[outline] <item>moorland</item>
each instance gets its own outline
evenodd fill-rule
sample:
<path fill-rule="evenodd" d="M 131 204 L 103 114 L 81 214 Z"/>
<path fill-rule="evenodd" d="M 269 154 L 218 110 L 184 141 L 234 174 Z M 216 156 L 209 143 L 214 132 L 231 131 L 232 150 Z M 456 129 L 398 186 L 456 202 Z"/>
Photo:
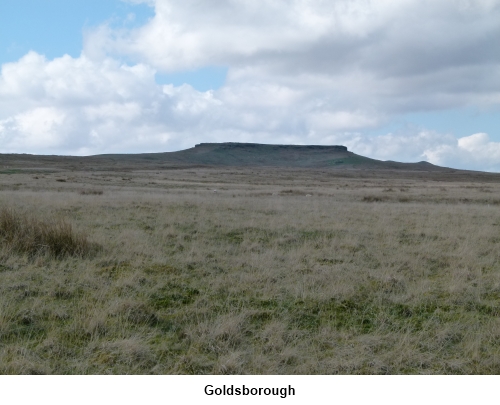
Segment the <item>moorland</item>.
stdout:
<path fill-rule="evenodd" d="M 500 372 L 500 175 L 440 168 L 426 163 L 406 164 L 374 161 L 341 149 L 290 149 L 230 144 L 206 144 L 181 153 L 79 157 L 0 155 L 0 374 L 495 374 Z"/>

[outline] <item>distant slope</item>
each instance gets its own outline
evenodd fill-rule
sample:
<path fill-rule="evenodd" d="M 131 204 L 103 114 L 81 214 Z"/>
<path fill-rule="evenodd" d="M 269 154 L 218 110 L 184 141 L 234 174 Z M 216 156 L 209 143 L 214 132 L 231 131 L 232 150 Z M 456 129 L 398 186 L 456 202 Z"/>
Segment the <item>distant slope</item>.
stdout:
<path fill-rule="evenodd" d="M 421 170 L 426 171 L 447 170 L 426 162 L 412 163 L 385 162 L 361 156 L 348 151 L 346 146 L 300 145 L 275 145 L 248 143 L 201 143 L 192 148 L 175 152 L 135 154 L 114 154 L 83 157 L 59 156 L 41 156 L 22 154 L 0 155 L 0 170 L 9 170 L 16 167 L 22 167 L 55 168 L 63 166 L 67 168 L 82 169 L 94 167 L 102 169 L 125 168 L 132 168 L 167 167 L 207 166 L 272 167 L 318 168 L 363 168 L 405 170 Z"/>
<path fill-rule="evenodd" d="M 414 170 L 438 170 L 443 169 L 426 162 L 411 163 L 385 162 L 361 156 L 348 151 L 347 147 L 338 145 L 329 146 L 317 145 L 279 145 L 227 142 L 229 143 L 201 143 L 192 148 L 175 152 L 126 155 L 103 155 L 95 156 L 94 159 L 106 159 L 136 161 L 145 161 L 170 164 L 189 165 L 224 166 L 286 167 L 309 168 L 346 168 L 350 167 L 399 169 Z"/>

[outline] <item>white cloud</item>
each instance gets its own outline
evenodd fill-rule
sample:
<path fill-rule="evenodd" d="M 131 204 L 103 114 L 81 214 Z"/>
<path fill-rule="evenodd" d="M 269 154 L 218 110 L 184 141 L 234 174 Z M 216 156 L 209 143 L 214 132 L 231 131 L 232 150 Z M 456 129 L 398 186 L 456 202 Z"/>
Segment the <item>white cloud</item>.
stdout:
<path fill-rule="evenodd" d="M 500 172 L 500 142 L 493 142 L 487 133 L 479 133 L 457 139 L 457 138 L 449 134 L 438 133 L 434 131 L 422 130 L 395 134 L 391 133 L 383 135 L 368 137 L 353 133 L 347 133 L 334 140 L 347 146 L 359 154 L 382 160 L 393 160 L 409 162 L 427 161 L 436 165 L 473 170 L 483 170 Z"/>
<path fill-rule="evenodd" d="M 310 115 L 309 120 L 311 126 L 317 129 L 336 131 L 354 130 L 356 129 L 374 127 L 378 122 L 377 117 L 370 117 L 362 113 L 359 113 L 347 111 L 343 111 L 331 112 L 328 111 L 324 112 L 314 113 Z"/>
<path fill-rule="evenodd" d="M 477 133 L 472 135 L 460 138 L 457 140 L 456 144 L 450 145 L 441 145 L 433 150 L 427 151 L 426 156 L 432 161 L 445 166 L 453 166 L 455 162 L 459 162 L 464 167 L 475 170 L 484 170 L 500 172 L 500 142 L 495 142 L 491 141 L 488 134 L 484 133 Z"/>
<path fill-rule="evenodd" d="M 161 147 L 165 148 L 165 125 L 161 123 L 159 109 L 168 107 L 170 99 L 154 81 L 155 70 L 144 65 L 127 66 L 110 59 L 98 62 L 91 61 L 84 55 L 76 59 L 66 56 L 49 61 L 33 51 L 17 62 L 3 65 L 0 80 L 0 150 L 4 152 L 59 153 L 97 153 L 106 151 L 145 150 Z"/>
<path fill-rule="evenodd" d="M 389 0 L 272 0 L 226 0 L 188 1 L 155 0 L 155 17 L 142 27 L 130 30 L 114 30 L 104 26 L 88 34 L 85 43 L 85 52 L 90 58 L 104 55 L 127 56 L 166 72 L 197 68 L 209 65 L 230 66 L 227 83 L 228 93 L 245 85 L 247 94 L 237 91 L 241 103 L 268 100 L 268 104 L 304 101 L 304 97 L 296 96 L 307 94 L 309 100 L 325 98 L 329 109 L 324 116 L 345 112 L 372 117 L 378 114 L 380 122 L 390 114 L 500 103 L 500 55 L 497 44 L 500 33 L 500 0 L 445 0 L 439 1 L 403 0 L 396 2 Z M 254 93 L 274 88 L 274 95 L 261 97 Z"/>

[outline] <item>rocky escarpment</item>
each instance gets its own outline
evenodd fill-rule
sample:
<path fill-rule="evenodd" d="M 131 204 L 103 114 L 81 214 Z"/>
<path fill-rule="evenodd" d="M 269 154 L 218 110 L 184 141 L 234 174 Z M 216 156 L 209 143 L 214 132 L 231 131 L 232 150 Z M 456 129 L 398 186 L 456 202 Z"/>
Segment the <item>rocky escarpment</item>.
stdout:
<path fill-rule="evenodd" d="M 201 143 L 192 148 L 177 153 L 190 157 L 200 163 L 210 165 L 237 166 L 259 166 L 282 167 L 324 167 L 337 165 L 349 160 L 355 155 L 348 151 L 347 147 L 339 145 L 284 145 L 268 144 L 246 143 L 227 142 L 225 143 Z"/>
<path fill-rule="evenodd" d="M 202 149 L 210 149 L 217 148 L 229 150 L 235 150 L 252 149 L 264 151 L 265 150 L 274 150 L 295 151 L 299 152 L 308 151 L 337 152 L 348 152 L 347 146 L 337 145 L 292 145 L 270 144 L 246 143 L 226 142 L 224 143 L 202 143 L 195 145 L 195 148 Z"/>

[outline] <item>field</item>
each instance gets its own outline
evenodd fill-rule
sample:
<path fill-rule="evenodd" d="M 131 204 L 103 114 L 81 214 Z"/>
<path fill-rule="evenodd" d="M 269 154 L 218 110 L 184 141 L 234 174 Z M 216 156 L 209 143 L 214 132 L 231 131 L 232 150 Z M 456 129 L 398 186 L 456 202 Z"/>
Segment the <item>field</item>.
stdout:
<path fill-rule="evenodd" d="M 120 168 L 22 168 L 0 169 L 0 374 L 489 374 L 500 374 L 500 175 L 474 173 L 344 169 L 212 168 L 201 167 L 142 170 L 138 167 Z"/>

